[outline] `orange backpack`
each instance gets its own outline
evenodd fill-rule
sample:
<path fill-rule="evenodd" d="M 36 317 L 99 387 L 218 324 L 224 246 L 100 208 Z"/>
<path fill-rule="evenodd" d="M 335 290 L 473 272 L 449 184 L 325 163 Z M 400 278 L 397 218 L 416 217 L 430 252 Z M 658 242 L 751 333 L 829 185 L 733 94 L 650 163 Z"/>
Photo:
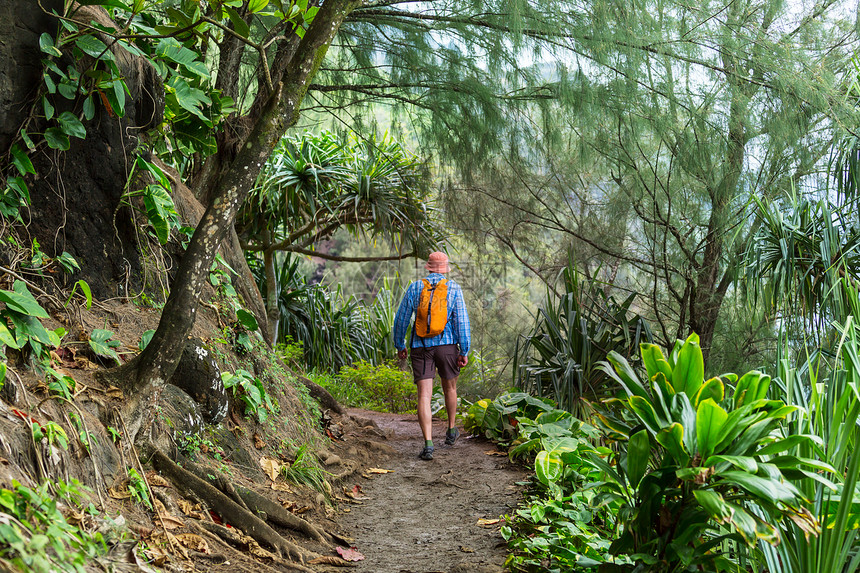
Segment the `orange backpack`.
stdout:
<path fill-rule="evenodd" d="M 448 287 L 446 278 L 433 285 L 427 279 L 423 279 L 424 286 L 421 292 L 418 306 L 416 312 L 415 334 L 423 338 L 437 336 L 444 331 L 447 321 L 447 295 Z"/>

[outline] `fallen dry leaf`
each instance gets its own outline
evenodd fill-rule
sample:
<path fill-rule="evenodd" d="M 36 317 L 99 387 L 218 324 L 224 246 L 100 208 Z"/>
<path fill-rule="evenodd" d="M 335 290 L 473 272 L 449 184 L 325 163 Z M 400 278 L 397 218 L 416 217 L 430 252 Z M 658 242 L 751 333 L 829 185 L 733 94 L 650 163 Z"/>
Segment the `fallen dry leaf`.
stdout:
<path fill-rule="evenodd" d="M 126 484 L 122 484 L 121 489 L 117 489 L 111 486 L 108 490 L 108 494 L 111 498 L 123 500 L 124 499 L 128 499 L 131 497 L 131 493 L 129 492 Z"/>
<path fill-rule="evenodd" d="M 339 546 L 335 548 L 337 552 L 345 561 L 359 561 L 365 559 L 364 555 L 359 552 L 356 547 L 345 548 Z"/>
<path fill-rule="evenodd" d="M 186 549 L 180 545 L 174 535 L 164 530 L 158 529 L 152 534 L 150 543 L 148 545 L 151 549 L 172 553 L 177 550 L 184 559 L 189 559 L 189 555 Z"/>
<path fill-rule="evenodd" d="M 477 521 L 476 525 L 483 527 L 486 527 L 498 524 L 502 521 L 500 518 L 490 519 L 481 518 Z"/>
<path fill-rule="evenodd" d="M 254 432 L 253 436 L 255 448 L 258 449 L 263 449 L 266 445 L 265 441 L 263 440 L 261 436 L 258 432 Z"/>
<path fill-rule="evenodd" d="M 166 487 L 168 488 L 172 486 L 167 480 L 158 474 L 154 471 L 146 472 L 146 477 L 151 487 Z"/>
<path fill-rule="evenodd" d="M 494 456 L 504 457 L 508 457 L 508 453 L 496 450 L 491 450 L 493 451 L 487 451 L 486 450 L 485 455 Z"/>
<path fill-rule="evenodd" d="M 356 564 L 344 561 L 344 560 L 338 557 L 330 556 L 321 556 L 309 561 L 308 560 L 308 564 L 322 564 L 335 566 L 342 567 L 355 567 Z"/>
<path fill-rule="evenodd" d="M 184 499 L 179 499 L 176 503 L 179 508 L 186 516 L 201 520 L 203 520 L 204 516 L 201 508 L 199 504 L 195 505 L 188 501 Z"/>
<path fill-rule="evenodd" d="M 164 528 L 170 530 L 185 527 L 185 524 L 179 519 L 168 514 L 159 513 L 159 519 L 152 521 L 157 525 L 163 525 Z"/>
<path fill-rule="evenodd" d="M 182 533 L 175 536 L 176 540 L 185 547 L 197 552 L 207 554 L 211 553 L 208 544 L 205 539 L 204 539 L 198 535 L 190 533 Z"/>
<path fill-rule="evenodd" d="M 465 546 L 461 545 L 459 548 L 461 552 L 468 553 L 474 553 L 475 550 L 472 548 Z"/>
<path fill-rule="evenodd" d="M 276 482 L 271 484 L 271 489 L 275 491 L 281 491 L 289 493 L 293 493 L 293 491 L 288 485 L 283 483 Z"/>
<path fill-rule="evenodd" d="M 394 471 L 395 470 L 376 468 L 369 468 L 365 471 L 370 474 L 380 474 L 393 473 Z"/>
<path fill-rule="evenodd" d="M 271 481 L 275 482 L 283 465 L 277 460 L 265 456 L 260 458 L 260 465 L 265 473 L 270 477 Z"/>
<path fill-rule="evenodd" d="M 65 508 L 62 512 L 66 519 L 69 524 L 78 527 L 85 520 L 86 515 L 78 511 L 73 508 Z"/>
<path fill-rule="evenodd" d="M 248 545 L 250 554 L 259 559 L 275 561 L 275 556 L 267 550 L 262 549 L 256 541 L 251 540 Z"/>
<path fill-rule="evenodd" d="M 369 496 L 364 495 L 362 490 L 361 485 L 355 484 L 352 489 L 343 488 L 344 495 L 353 500 L 362 500 L 369 499 Z"/>
<path fill-rule="evenodd" d="M 94 363 L 85 357 L 81 356 L 77 356 L 74 358 L 75 368 L 79 369 L 88 370 L 95 370 L 99 368 L 97 364 Z M 108 390 L 107 394 L 111 397 L 115 397 Z M 122 393 L 120 390 L 119 395 L 121 399 Z"/>

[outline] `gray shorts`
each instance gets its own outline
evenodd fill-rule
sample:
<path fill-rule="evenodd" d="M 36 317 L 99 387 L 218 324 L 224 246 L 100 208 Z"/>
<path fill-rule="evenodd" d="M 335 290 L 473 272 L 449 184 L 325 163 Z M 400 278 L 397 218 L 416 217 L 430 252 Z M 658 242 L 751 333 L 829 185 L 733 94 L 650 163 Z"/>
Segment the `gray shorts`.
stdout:
<path fill-rule="evenodd" d="M 434 379 L 438 368 L 439 375 L 443 379 L 453 379 L 459 375 L 460 368 L 457 363 L 459 355 L 459 347 L 456 343 L 447 345 L 422 347 L 412 347 L 410 354 L 414 380 Z"/>

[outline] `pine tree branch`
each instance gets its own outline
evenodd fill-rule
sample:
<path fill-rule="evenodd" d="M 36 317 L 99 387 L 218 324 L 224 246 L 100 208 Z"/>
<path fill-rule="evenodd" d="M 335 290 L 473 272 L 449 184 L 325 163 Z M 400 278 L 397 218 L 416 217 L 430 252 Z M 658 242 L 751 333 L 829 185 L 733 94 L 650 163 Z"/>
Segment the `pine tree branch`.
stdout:
<path fill-rule="evenodd" d="M 316 251 L 306 249 L 296 246 L 283 249 L 283 251 L 301 254 L 306 256 L 315 257 L 338 262 L 377 262 L 401 260 L 408 258 L 418 257 L 417 252 L 413 250 L 407 253 L 389 256 L 377 257 L 353 257 L 333 255 Z"/>

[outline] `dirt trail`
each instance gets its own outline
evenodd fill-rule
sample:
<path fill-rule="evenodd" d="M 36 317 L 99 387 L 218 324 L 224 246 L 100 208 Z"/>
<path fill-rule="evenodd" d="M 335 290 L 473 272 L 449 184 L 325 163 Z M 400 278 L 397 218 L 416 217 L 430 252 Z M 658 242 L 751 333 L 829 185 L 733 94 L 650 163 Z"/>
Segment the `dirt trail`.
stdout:
<path fill-rule="evenodd" d="M 495 573 L 501 571 L 506 555 L 498 524 L 483 527 L 478 525 L 479 519 L 495 519 L 513 510 L 519 498 L 519 487 L 515 483 L 525 478 L 525 472 L 508 462 L 507 457 L 486 454 L 497 449 L 491 442 L 463 434 L 454 446 L 444 446 L 445 422 L 434 420 L 433 431 L 435 450 L 433 461 L 422 461 L 417 458 L 421 442 L 416 416 L 350 410 L 355 417 L 372 419 L 386 436 L 385 442 L 397 452 L 385 460 L 383 468 L 395 471 L 358 484 L 369 498 L 340 516 L 341 523 L 354 539 L 355 545 L 367 558 L 358 563 L 357 571 L 379 573 Z"/>

